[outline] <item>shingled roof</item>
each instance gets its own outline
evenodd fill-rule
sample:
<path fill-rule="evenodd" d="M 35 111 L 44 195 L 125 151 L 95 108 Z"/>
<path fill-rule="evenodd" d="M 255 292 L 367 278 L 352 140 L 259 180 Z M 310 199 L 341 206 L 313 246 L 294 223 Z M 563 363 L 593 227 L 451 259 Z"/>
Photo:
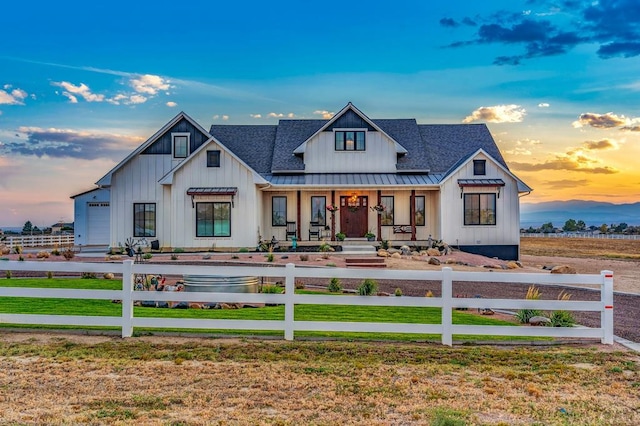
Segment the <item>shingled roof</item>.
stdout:
<path fill-rule="evenodd" d="M 415 172 L 445 175 L 481 148 L 508 170 L 508 166 L 504 160 L 487 127 L 483 124 L 451 124 L 447 125 L 433 124 L 417 124 L 416 119 L 376 119 L 371 121 L 407 150 L 407 154 L 398 157 L 397 168 L 399 173 Z M 294 150 L 324 126 L 329 120 L 307 119 L 288 119 L 279 121 L 278 125 L 211 125 L 210 134 L 262 176 L 275 174 L 304 172 L 304 162 L 302 156 L 294 154 Z"/>

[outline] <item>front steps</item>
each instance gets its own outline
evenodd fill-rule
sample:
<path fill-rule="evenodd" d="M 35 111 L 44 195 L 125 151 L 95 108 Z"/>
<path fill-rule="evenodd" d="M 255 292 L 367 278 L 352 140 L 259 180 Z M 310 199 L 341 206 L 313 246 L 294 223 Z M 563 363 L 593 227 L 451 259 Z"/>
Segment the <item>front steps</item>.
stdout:
<path fill-rule="evenodd" d="M 356 267 L 377 268 L 386 268 L 387 266 L 385 262 L 385 258 L 381 257 L 369 257 L 365 258 L 345 258 L 346 267 Z"/>
<path fill-rule="evenodd" d="M 341 254 L 376 254 L 377 250 L 375 246 L 366 244 L 354 245 L 348 245 L 342 244 L 342 249 Z"/>

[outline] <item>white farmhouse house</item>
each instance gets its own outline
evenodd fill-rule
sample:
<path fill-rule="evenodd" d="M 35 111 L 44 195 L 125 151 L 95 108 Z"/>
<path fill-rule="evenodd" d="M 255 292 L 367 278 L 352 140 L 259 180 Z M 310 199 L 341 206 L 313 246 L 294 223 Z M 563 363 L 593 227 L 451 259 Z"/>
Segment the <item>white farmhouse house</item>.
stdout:
<path fill-rule="evenodd" d="M 108 188 L 95 188 L 72 196 L 71 197 L 74 201 L 74 243 L 78 246 L 106 246 L 110 244 L 110 192 Z"/>
<path fill-rule="evenodd" d="M 519 255 L 519 197 L 532 190 L 510 171 L 486 126 L 482 124 L 418 125 L 415 119 L 371 119 L 350 103 L 330 119 L 282 119 L 275 125 L 212 125 L 209 132 L 184 113 L 180 113 L 97 182 L 98 187 L 110 190 L 110 245 L 117 246 L 130 237 L 157 240 L 159 247 L 193 249 L 255 247 L 259 239 L 296 240 L 301 244 L 323 238 L 335 241 L 338 231 L 348 238 L 361 238 L 370 232 L 378 240 L 388 240 L 393 244 L 423 245 L 429 239 L 442 240 L 465 251 L 516 260 Z"/>

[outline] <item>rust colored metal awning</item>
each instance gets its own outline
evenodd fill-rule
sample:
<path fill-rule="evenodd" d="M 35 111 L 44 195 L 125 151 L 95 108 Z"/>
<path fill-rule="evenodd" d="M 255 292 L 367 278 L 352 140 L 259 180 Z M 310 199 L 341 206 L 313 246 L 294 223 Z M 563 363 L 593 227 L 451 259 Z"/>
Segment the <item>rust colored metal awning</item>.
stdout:
<path fill-rule="evenodd" d="M 197 196 L 231 196 L 231 203 L 234 208 L 234 197 L 237 193 L 238 189 L 237 187 L 192 187 L 187 189 L 187 195 L 191 196 L 192 204 L 192 208 L 195 208 L 195 203 L 194 198 Z"/>
<path fill-rule="evenodd" d="M 505 186 L 505 182 L 501 179 L 458 179 L 458 185 L 461 187 L 467 187 L 488 186 Z"/>

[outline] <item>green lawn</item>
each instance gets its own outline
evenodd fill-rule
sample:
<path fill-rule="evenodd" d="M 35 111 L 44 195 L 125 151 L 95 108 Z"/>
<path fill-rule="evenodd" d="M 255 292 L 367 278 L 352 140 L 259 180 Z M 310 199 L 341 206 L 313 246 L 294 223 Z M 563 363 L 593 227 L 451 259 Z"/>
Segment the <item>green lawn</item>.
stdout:
<path fill-rule="evenodd" d="M 296 305 L 295 310 L 295 319 L 301 321 L 368 322 L 439 324 L 441 320 L 441 308 L 328 305 Z M 91 316 L 120 316 L 122 311 L 121 305 L 107 300 L 41 299 L 18 297 L 0 297 L 0 312 L 18 314 L 76 315 Z M 284 320 L 284 305 L 257 308 L 230 309 L 176 309 L 141 307 L 134 307 L 134 316 L 139 317 L 218 319 L 254 320 Z M 66 278 L 43 279 L 0 279 L 0 287 L 60 288 L 93 289 L 113 290 L 121 288 L 121 282 L 116 280 Z M 381 333 L 373 335 L 371 333 L 297 332 L 296 336 L 310 336 L 356 338 L 363 337 L 375 339 L 380 338 L 388 338 L 404 340 L 433 339 L 438 336 Z M 453 311 L 453 324 L 486 325 L 514 325 L 512 323 L 461 311 Z M 208 330 L 208 332 L 257 335 L 282 335 L 281 331 L 270 332 L 223 330 Z M 350 297 L 336 294 L 336 297 Z M 43 326 L 29 326 L 37 329 Z M 137 328 L 136 332 L 146 332 Z M 11 323 L 3 326 L 16 326 Z M 155 329 L 147 331 L 161 331 Z M 305 294 L 311 293 L 305 290 Z"/>

